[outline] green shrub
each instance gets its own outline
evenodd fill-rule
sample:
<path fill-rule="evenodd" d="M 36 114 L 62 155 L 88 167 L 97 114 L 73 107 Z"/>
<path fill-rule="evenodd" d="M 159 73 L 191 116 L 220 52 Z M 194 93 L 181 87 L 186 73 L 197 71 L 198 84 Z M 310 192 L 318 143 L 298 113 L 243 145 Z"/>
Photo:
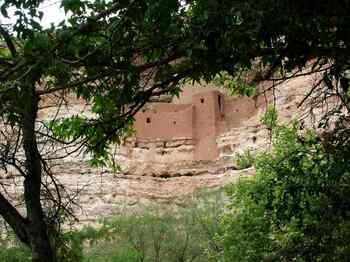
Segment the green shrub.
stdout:
<path fill-rule="evenodd" d="M 20 243 L 15 236 L 15 235 L 12 230 L 11 231 L 7 224 L 5 227 L 4 221 L 0 221 L 1 224 L 0 229 L 0 261 L 13 262 L 27 262 L 31 261 L 31 254 L 30 250 Z"/>
<path fill-rule="evenodd" d="M 14 234 L 11 230 L 6 229 L 1 232 L 2 237 L 0 241 L 0 261 L 11 262 L 26 262 L 31 261 L 31 250 L 25 246 L 17 240 Z M 61 235 L 56 243 L 57 251 L 57 260 L 61 262 L 78 262 L 82 261 L 82 250 L 81 241 L 74 236 L 70 233 L 66 233 Z"/>
<path fill-rule="evenodd" d="M 311 130 L 302 136 L 298 134 L 298 127 L 295 123 L 291 125 L 279 127 L 274 130 L 273 147 L 272 152 L 260 154 L 256 159 L 255 165 L 257 173 L 255 177 L 244 179 L 232 186 L 229 192 L 231 196 L 231 203 L 228 211 L 222 219 L 222 228 L 218 237 L 224 251 L 217 254 L 216 259 L 222 261 L 347 261 L 350 256 L 350 185 L 350 162 L 348 157 L 350 153 L 350 147 L 348 143 L 333 141 L 324 141 Z"/>
<path fill-rule="evenodd" d="M 270 239 L 270 232 L 271 222 L 268 215 L 265 212 L 265 205 L 268 201 L 267 197 L 264 193 L 265 188 L 269 186 L 269 180 L 261 179 L 257 180 L 253 177 L 251 178 L 244 178 L 235 186 L 229 191 L 232 197 L 229 210 L 224 216 L 222 220 L 222 232 L 219 236 L 223 248 L 223 252 L 217 254 L 216 261 L 263 261 L 268 257 L 272 257 L 275 244 Z"/>
<path fill-rule="evenodd" d="M 200 262 L 209 260 L 208 255 L 215 253 L 220 252 L 221 248 L 217 242 L 216 237 L 224 207 L 222 192 L 218 192 L 210 193 L 203 192 L 193 201 L 188 200 L 186 207 L 178 209 L 157 207 L 137 212 L 128 212 L 117 214 L 103 221 L 103 226 L 99 229 L 88 227 L 70 234 L 70 239 L 75 239 L 77 246 L 73 249 L 78 250 L 83 250 L 83 262 L 96 262 L 161 261 L 167 262 L 190 261 L 196 261 Z"/>
<path fill-rule="evenodd" d="M 268 129 L 272 131 L 273 130 L 277 127 L 278 123 L 278 114 L 277 110 L 275 106 L 271 104 L 269 104 L 266 109 L 266 111 L 262 117 L 261 116 L 260 122 L 265 125 Z"/>
<path fill-rule="evenodd" d="M 244 96 L 251 97 L 255 95 L 256 95 L 256 86 L 251 84 L 249 86 L 247 83 L 247 79 L 245 75 L 239 74 L 235 76 L 233 76 L 224 71 L 223 71 L 216 75 L 212 81 L 213 84 L 218 87 L 224 88 L 229 91 L 230 95 L 233 96 Z"/>
<path fill-rule="evenodd" d="M 31 255 L 30 250 L 22 246 L 14 246 L 16 247 L 12 247 L 0 248 L 0 261 L 9 262 L 30 262 L 31 260 Z"/>
<path fill-rule="evenodd" d="M 217 244 L 216 236 L 220 226 L 221 216 L 224 210 L 223 191 L 210 192 L 202 192 L 193 198 L 186 201 L 185 207 L 174 208 L 161 206 L 134 212 L 123 212 L 104 220 L 100 228 L 85 227 L 81 230 L 64 233 L 60 238 L 65 244 L 58 249 L 58 261 L 63 262 L 120 262 L 157 261 L 172 262 L 187 261 L 200 262 L 209 260 L 208 255 L 220 252 L 222 248 Z M 0 242 L 0 261 L 13 262 L 30 262 L 30 250 L 19 244 L 12 235 Z"/>
<path fill-rule="evenodd" d="M 253 166 L 255 160 L 255 156 L 250 152 L 252 151 L 247 150 L 242 153 L 236 153 L 234 157 L 234 163 L 237 169 L 245 169 Z"/>

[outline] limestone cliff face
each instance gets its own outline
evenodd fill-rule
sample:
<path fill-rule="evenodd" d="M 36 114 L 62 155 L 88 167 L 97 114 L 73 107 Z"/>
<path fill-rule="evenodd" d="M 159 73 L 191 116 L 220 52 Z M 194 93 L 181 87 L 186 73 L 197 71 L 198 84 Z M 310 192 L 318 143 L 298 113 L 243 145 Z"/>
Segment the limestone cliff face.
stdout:
<path fill-rule="evenodd" d="M 189 174 L 189 169 L 194 174 L 199 173 L 194 170 L 199 166 L 205 166 L 209 169 L 213 166 L 218 166 L 225 169 L 234 169 L 232 158 L 235 154 L 244 150 L 259 151 L 268 149 L 270 145 L 269 136 L 266 128 L 259 122 L 269 103 L 275 103 L 281 121 L 288 121 L 293 118 L 302 120 L 306 126 L 312 126 L 312 121 L 322 115 L 322 107 L 317 108 L 311 113 L 308 106 L 298 107 L 312 85 L 318 80 L 317 76 L 310 75 L 289 80 L 277 86 L 274 92 L 271 92 L 272 82 L 262 83 L 259 88 L 260 96 L 256 99 L 244 97 L 229 97 L 223 89 L 218 89 L 207 85 L 185 86 L 179 98 L 174 98 L 171 103 L 161 100 L 147 104 L 136 116 L 135 128 L 136 132 L 134 137 L 126 139 L 124 143 L 116 148 L 116 160 L 122 168 L 122 173 L 136 175 L 163 177 L 179 176 L 183 174 Z M 88 105 L 72 96 L 68 98 L 70 102 L 69 107 L 62 106 L 57 115 L 57 108 L 49 106 L 55 105 L 57 101 L 43 101 L 43 109 L 39 111 L 41 119 L 45 120 L 68 115 L 84 114 L 93 117 Z M 89 156 L 79 152 L 60 162 L 62 163 L 85 162 Z M 52 148 L 44 154 L 53 155 Z"/>
<path fill-rule="evenodd" d="M 322 114 L 323 107 L 316 108 L 312 115 L 308 106 L 298 107 L 312 85 L 318 80 L 316 76 L 310 75 L 289 80 L 277 86 L 273 93 L 271 89 L 273 82 L 262 83 L 259 87 L 260 96 L 256 99 L 244 97 L 229 97 L 223 89 L 218 89 L 208 85 L 196 86 L 189 85 L 185 86 L 179 98 L 174 98 L 172 102 L 161 100 L 147 104 L 136 116 L 135 127 L 136 132 L 134 137 L 126 139 L 124 143 L 116 148 L 117 159 L 122 168 L 123 173 L 140 175 L 161 176 L 177 176 L 182 168 L 195 166 L 199 163 L 221 163 L 222 167 L 232 167 L 232 159 L 235 153 L 246 150 L 259 151 L 268 149 L 270 144 L 267 129 L 259 122 L 269 103 L 275 103 L 281 121 L 288 121 L 294 118 L 303 120 L 306 126 L 312 126 L 313 121 Z M 89 106 L 72 97 L 68 100 L 75 102 L 71 106 L 61 108 L 57 117 L 78 114 L 86 114 L 93 117 L 89 111 Z M 49 107 L 51 101 L 44 101 L 46 108 L 40 111 L 41 119 L 49 119 L 57 116 L 56 108 Z M 88 156 L 79 154 L 73 156 L 65 161 L 85 161 Z"/>
<path fill-rule="evenodd" d="M 78 152 L 68 158 L 60 160 L 54 168 L 57 181 L 66 187 L 67 193 L 74 197 L 80 208 L 75 208 L 76 217 L 86 222 L 93 221 L 98 216 L 111 214 L 119 207 L 135 207 L 156 202 L 181 204 L 184 198 L 200 188 L 219 187 L 233 182 L 241 176 L 254 174 L 254 169 L 236 171 L 232 160 L 234 154 L 245 150 L 262 151 L 270 147 L 268 132 L 259 122 L 268 102 L 275 102 L 281 121 L 288 121 L 293 118 L 302 119 L 306 126 L 312 126 L 312 119 L 322 114 L 323 107 L 316 108 L 311 115 L 308 107 L 298 107 L 298 105 L 314 82 L 314 75 L 289 80 L 278 86 L 274 94 L 267 91 L 266 100 L 263 94 L 256 100 L 245 98 L 230 98 L 221 90 L 213 90 L 208 87 L 187 87 L 180 98 L 174 99 L 171 104 L 150 104 L 136 118 L 136 136 L 127 139 L 124 144 L 116 148 L 116 159 L 122 168 L 122 172 L 114 174 L 107 170 L 90 168 L 86 162 L 89 157 Z M 9 198 L 21 206 L 23 198 L 22 177 L 15 174 L 0 174 L 0 181 Z M 89 106 L 76 99 L 73 106 L 60 108 L 59 116 L 78 114 L 89 114 Z M 45 101 L 45 106 L 40 112 L 41 120 L 50 119 L 57 116 L 57 108 L 49 107 L 51 101 Z M 260 91 L 270 88 L 272 83 L 265 83 L 260 87 Z M 56 154 L 51 147 L 45 154 Z"/>
<path fill-rule="evenodd" d="M 118 148 L 118 158 L 125 173 L 132 174 L 158 176 L 177 176 L 181 174 L 180 170 L 195 166 L 199 163 L 205 163 L 209 165 L 219 165 L 223 168 L 234 168 L 232 159 L 236 153 L 246 150 L 261 151 L 269 149 L 270 145 L 268 130 L 259 122 L 266 108 L 269 103 L 274 103 L 279 113 L 279 121 L 287 122 L 293 119 L 299 119 L 307 126 L 313 126 L 313 121 L 322 114 L 323 107 L 315 108 L 312 113 L 307 106 L 298 106 L 310 88 L 317 80 L 317 76 L 311 75 L 288 80 L 276 87 L 273 93 L 271 89 L 273 82 L 262 83 L 258 90 L 262 93 L 257 99 L 242 97 L 228 97 L 223 90 L 215 89 L 209 86 L 187 86 L 180 97 L 175 99 L 169 104 L 162 103 L 150 104 L 136 116 L 136 135 Z"/>

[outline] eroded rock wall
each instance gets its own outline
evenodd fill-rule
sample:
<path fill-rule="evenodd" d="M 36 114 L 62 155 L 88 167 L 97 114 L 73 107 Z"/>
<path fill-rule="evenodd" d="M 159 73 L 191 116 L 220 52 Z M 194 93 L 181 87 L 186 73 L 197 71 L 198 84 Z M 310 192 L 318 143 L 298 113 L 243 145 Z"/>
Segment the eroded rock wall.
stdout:
<path fill-rule="evenodd" d="M 80 208 L 75 207 L 75 214 L 81 221 L 93 221 L 99 216 L 111 215 L 116 209 L 124 206 L 131 207 L 158 202 L 166 203 L 175 202 L 181 204 L 184 198 L 199 189 L 205 187 L 209 188 L 218 187 L 234 182 L 241 176 L 254 174 L 254 170 L 236 171 L 232 160 L 234 154 L 248 149 L 254 151 L 261 151 L 270 148 L 269 135 L 265 127 L 260 122 L 260 118 L 264 114 L 267 103 L 275 103 L 279 113 L 281 121 L 287 122 L 293 118 L 303 119 L 306 126 L 312 126 L 312 118 L 317 119 L 322 113 L 324 109 L 320 108 L 315 109 L 313 117 L 307 105 L 299 107 L 300 103 L 316 79 L 312 76 L 306 76 L 287 81 L 277 87 L 274 93 L 267 93 L 266 97 L 262 94 L 259 100 L 255 101 L 247 98 L 225 98 L 222 111 L 217 111 L 219 119 L 215 133 L 215 138 L 218 154 L 215 160 L 196 160 L 194 156 L 196 140 L 193 136 L 182 137 L 178 136 L 163 140 L 155 139 L 151 140 L 130 138 L 126 140 L 124 144 L 116 148 L 116 159 L 122 168 L 122 172 L 115 174 L 108 170 L 91 168 L 87 163 L 89 156 L 78 153 L 58 162 L 53 171 L 57 179 L 73 195 Z M 1 177 L 2 190 L 23 211 L 23 177 L 10 173 Z M 89 113 L 89 106 L 77 100 L 72 107 L 63 107 L 58 116 Z M 39 112 L 42 120 L 56 118 L 57 108 L 51 107 L 46 107 Z M 192 95 L 185 101 L 193 103 L 193 97 L 202 98 L 197 96 L 202 91 L 198 89 L 184 91 Z M 272 83 L 266 83 L 261 87 L 268 89 Z M 168 107 L 174 110 L 179 107 Z M 52 155 L 52 151 L 45 152 Z"/>
<path fill-rule="evenodd" d="M 275 104 L 279 115 L 279 121 L 285 123 L 294 119 L 302 121 L 304 127 L 314 127 L 314 124 L 327 109 L 322 106 L 315 108 L 311 112 L 308 103 L 301 104 L 310 89 L 320 78 L 316 75 L 308 75 L 290 79 L 276 86 L 274 82 L 263 82 L 258 89 L 259 95 L 256 99 L 244 97 L 228 97 L 222 89 L 213 93 L 208 85 L 202 89 L 198 86 L 186 88 L 181 96 L 173 101 L 174 107 L 184 105 L 180 103 L 191 103 L 193 110 L 192 121 L 187 121 L 188 125 L 192 124 L 192 139 L 180 139 L 168 137 L 164 135 L 166 139 L 159 142 L 156 138 L 147 140 L 147 145 L 142 141 L 127 149 L 121 147 L 120 152 L 128 151 L 128 154 L 123 153 L 121 158 L 125 172 L 129 173 L 158 175 L 164 173 L 175 174 L 178 169 L 201 161 L 215 163 L 220 162 L 224 167 L 232 166 L 232 160 L 235 154 L 248 150 L 255 152 L 268 150 L 271 145 L 269 132 L 260 120 L 264 113 L 268 104 Z M 205 152 L 214 144 L 217 152 Z M 198 145 L 202 145 L 201 154 L 195 154 L 198 150 Z M 175 147 L 167 146 L 175 142 Z M 186 115 L 177 115 L 186 119 Z M 157 137 L 162 137 L 161 132 Z M 207 158 L 202 156 L 207 154 Z M 196 121 L 200 123 L 196 125 Z"/>

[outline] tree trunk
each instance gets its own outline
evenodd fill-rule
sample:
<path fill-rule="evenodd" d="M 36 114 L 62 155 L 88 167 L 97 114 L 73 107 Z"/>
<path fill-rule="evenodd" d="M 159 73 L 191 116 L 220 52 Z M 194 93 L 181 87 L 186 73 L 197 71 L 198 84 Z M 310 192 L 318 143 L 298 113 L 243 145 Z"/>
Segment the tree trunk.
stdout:
<path fill-rule="evenodd" d="M 36 139 L 35 130 L 35 122 L 37 115 L 39 101 L 35 94 L 35 81 L 25 87 L 27 87 L 25 94 L 25 102 L 22 118 L 23 146 L 25 153 L 25 160 L 26 174 L 24 182 L 24 195 L 27 213 L 28 223 L 28 234 L 30 246 L 32 250 L 32 262 L 54 262 L 55 260 L 53 250 L 49 240 L 48 232 L 40 197 L 42 174 L 41 160 Z"/>

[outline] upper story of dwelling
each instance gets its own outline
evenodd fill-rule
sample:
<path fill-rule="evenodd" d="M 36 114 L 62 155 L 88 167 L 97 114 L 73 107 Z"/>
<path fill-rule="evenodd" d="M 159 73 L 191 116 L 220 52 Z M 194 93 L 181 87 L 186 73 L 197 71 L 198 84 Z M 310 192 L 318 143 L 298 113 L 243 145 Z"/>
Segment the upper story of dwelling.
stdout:
<path fill-rule="evenodd" d="M 165 141 L 177 139 L 193 139 L 197 142 L 201 139 L 205 139 L 205 137 L 212 138 L 229 128 L 238 127 L 242 122 L 255 114 L 257 110 L 254 99 L 248 98 L 236 98 L 230 97 L 222 90 L 207 86 L 203 86 L 186 86 L 180 96 L 173 99 L 171 103 L 160 102 L 156 103 L 149 103 L 136 115 L 135 120 L 136 139 L 140 141 Z"/>

